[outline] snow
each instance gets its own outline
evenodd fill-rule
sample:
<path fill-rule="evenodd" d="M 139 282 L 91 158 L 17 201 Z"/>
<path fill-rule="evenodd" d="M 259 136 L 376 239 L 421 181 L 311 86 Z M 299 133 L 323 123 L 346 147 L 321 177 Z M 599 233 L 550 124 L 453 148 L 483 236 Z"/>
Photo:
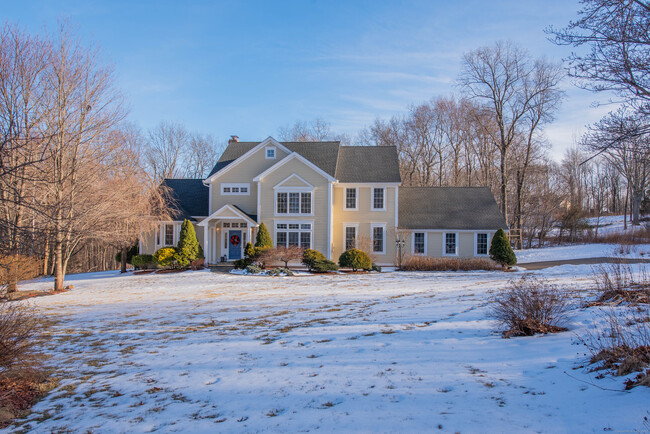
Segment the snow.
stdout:
<path fill-rule="evenodd" d="M 33 413 L 17 428 L 42 432 L 62 431 L 137 432 L 289 431 L 388 432 L 586 432 L 643 430 L 650 400 L 650 389 L 641 387 L 623 392 L 623 378 L 598 379 L 584 367 L 588 352 L 576 339 L 597 321 L 597 308 L 575 308 L 568 332 L 528 338 L 503 339 L 485 315 L 492 294 L 524 272 L 343 274 L 266 278 L 199 271 L 176 274 L 120 275 L 114 272 L 68 276 L 75 289 L 61 294 L 33 299 L 34 306 L 56 321 L 44 346 L 61 384 L 33 408 Z M 593 296 L 590 266 L 560 266 L 537 272 L 579 296 Z M 20 289 L 43 289 L 51 285 L 51 279 L 29 282 Z"/>
<path fill-rule="evenodd" d="M 545 261 L 554 261 L 586 258 L 609 257 L 634 258 L 650 258 L 650 244 L 643 244 L 620 247 L 622 245 L 593 243 L 594 244 L 585 244 L 538 248 L 515 250 L 518 264 Z"/>

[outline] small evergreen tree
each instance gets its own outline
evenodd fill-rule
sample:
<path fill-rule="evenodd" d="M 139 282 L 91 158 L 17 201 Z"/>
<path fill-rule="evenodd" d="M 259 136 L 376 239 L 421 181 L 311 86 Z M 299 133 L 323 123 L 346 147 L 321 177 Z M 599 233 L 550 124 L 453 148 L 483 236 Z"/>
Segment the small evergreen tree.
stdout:
<path fill-rule="evenodd" d="M 186 267 L 189 263 L 199 259 L 203 259 L 202 250 L 198 241 L 196 235 L 193 225 L 189 220 L 185 219 L 181 227 L 179 241 L 176 250 L 178 263 Z"/>
<path fill-rule="evenodd" d="M 257 231 L 255 247 L 259 249 L 268 249 L 273 247 L 272 239 L 264 223 L 261 223 Z"/>
<path fill-rule="evenodd" d="M 508 238 L 503 229 L 499 229 L 493 237 L 489 251 L 491 259 L 499 263 L 502 267 L 515 265 L 517 261 L 515 254 L 511 246 Z"/>
<path fill-rule="evenodd" d="M 244 252 L 246 258 L 250 259 L 254 259 L 256 255 L 256 252 L 254 247 L 252 243 L 248 242 L 245 247 Z"/>

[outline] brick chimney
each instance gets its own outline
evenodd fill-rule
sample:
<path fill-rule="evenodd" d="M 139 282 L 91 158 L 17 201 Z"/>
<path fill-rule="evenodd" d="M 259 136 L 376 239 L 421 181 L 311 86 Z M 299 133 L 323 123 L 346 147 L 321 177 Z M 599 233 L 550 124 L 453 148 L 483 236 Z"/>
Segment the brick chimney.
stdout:
<path fill-rule="evenodd" d="M 239 137 L 235 135 L 232 135 L 230 140 L 228 142 L 229 145 L 233 143 L 239 142 Z"/>

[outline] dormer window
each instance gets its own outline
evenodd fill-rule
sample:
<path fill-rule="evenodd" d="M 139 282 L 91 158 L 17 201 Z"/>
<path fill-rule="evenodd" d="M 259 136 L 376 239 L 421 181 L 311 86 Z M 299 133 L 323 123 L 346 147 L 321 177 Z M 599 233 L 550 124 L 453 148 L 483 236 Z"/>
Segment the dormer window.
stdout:
<path fill-rule="evenodd" d="M 270 146 L 265 148 L 266 155 L 266 159 L 275 159 L 276 157 L 276 148 L 274 147 L 270 147 Z"/>

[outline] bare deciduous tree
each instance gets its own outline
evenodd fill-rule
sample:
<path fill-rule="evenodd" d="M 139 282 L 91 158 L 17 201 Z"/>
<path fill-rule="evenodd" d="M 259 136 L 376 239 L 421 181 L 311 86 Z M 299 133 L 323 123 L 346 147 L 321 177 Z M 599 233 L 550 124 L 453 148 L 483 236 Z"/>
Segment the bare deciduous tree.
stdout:
<path fill-rule="evenodd" d="M 546 31 L 554 36 L 552 41 L 560 45 L 571 45 L 575 47 L 587 47 L 589 51 L 574 53 L 567 59 L 570 65 L 569 74 L 578 80 L 578 86 L 597 92 L 613 91 L 628 103 L 650 114 L 650 3 L 643 0 L 582 0 L 582 7 L 577 20 L 573 21 L 564 29 L 550 28 Z"/>

